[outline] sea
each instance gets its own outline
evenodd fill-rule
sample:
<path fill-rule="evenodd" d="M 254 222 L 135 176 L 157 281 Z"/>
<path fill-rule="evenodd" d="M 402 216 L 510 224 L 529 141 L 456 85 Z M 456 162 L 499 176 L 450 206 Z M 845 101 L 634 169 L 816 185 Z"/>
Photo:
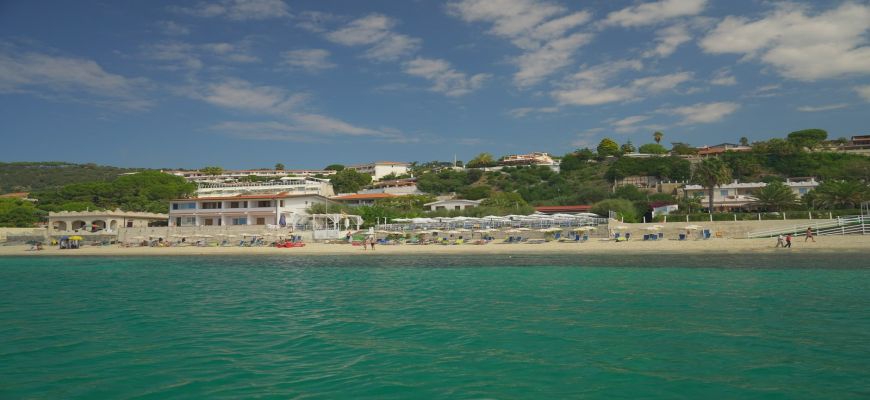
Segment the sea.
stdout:
<path fill-rule="evenodd" d="M 599 399 L 870 399 L 870 254 L 782 254 L 647 255 L 352 256 L 54 257 L 0 257 L 0 399 Z"/>

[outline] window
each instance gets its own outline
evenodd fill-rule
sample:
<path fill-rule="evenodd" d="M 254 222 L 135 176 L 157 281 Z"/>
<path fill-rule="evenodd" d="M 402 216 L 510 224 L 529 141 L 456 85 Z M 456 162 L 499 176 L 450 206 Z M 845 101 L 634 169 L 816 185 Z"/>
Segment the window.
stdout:
<path fill-rule="evenodd" d="M 205 226 L 212 226 L 213 224 L 213 219 L 209 218 L 210 219 L 204 219 L 203 221 Z"/>
<path fill-rule="evenodd" d="M 256 225 L 265 225 L 265 218 L 263 217 L 260 217 L 256 218 Z"/>
<path fill-rule="evenodd" d="M 194 217 L 177 217 L 176 220 L 176 226 L 195 226 L 196 222 L 196 218 Z"/>
<path fill-rule="evenodd" d="M 728 190 L 720 190 L 720 196 L 724 196 L 723 197 L 730 195 L 729 194 Z"/>
<path fill-rule="evenodd" d="M 453 209 L 457 210 L 461 210 L 461 206 L 458 205 L 453 207 L 455 208 Z"/>
<path fill-rule="evenodd" d="M 800 195 L 804 195 L 808 193 L 808 188 L 799 188 L 798 190 Z"/>
<path fill-rule="evenodd" d="M 257 207 L 271 207 L 271 201 L 269 200 L 259 200 L 261 201 L 257 201 Z"/>
<path fill-rule="evenodd" d="M 126 227 L 128 228 L 132 228 L 133 226 L 133 221 L 127 221 L 126 223 Z"/>
<path fill-rule="evenodd" d="M 189 202 L 191 203 L 172 203 L 172 209 L 174 210 L 195 209 L 196 207 L 196 203 L 195 203 Z"/>
<path fill-rule="evenodd" d="M 280 200 L 280 207 L 284 207 L 284 200 Z"/>
<path fill-rule="evenodd" d="M 245 217 L 239 217 L 237 218 L 232 218 L 231 223 L 231 225 L 247 225 L 247 218 Z"/>
<path fill-rule="evenodd" d="M 204 202 L 202 203 L 201 204 L 201 209 L 221 209 L 222 207 L 222 203 L 220 202 Z"/>
<path fill-rule="evenodd" d="M 237 201 L 230 202 L 229 207 L 230 208 L 243 208 L 241 204 L 243 203 L 238 201 Z"/>

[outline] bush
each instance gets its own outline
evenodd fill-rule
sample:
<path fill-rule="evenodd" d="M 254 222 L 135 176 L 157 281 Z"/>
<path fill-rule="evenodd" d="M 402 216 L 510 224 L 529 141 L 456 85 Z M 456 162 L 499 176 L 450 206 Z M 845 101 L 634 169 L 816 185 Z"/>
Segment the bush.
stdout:
<path fill-rule="evenodd" d="M 627 222 L 636 222 L 639 220 L 639 216 L 634 204 L 631 201 L 622 199 L 606 199 L 595 204 L 592 208 L 592 212 L 605 217 L 609 216 L 609 211 L 613 211 L 617 213 L 619 217 L 624 219 Z"/>

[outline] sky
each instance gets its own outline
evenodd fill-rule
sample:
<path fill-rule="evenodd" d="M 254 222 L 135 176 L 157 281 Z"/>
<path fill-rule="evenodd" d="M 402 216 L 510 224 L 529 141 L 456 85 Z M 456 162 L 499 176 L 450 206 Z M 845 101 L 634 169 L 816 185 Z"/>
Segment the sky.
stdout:
<path fill-rule="evenodd" d="M 1 1 L 0 6 L 0 161 L 62 161 L 134 167 L 187 168 L 217 165 L 227 168 L 269 168 L 280 162 L 290 169 L 381 161 L 469 160 L 481 151 L 501 155 L 541 151 L 557 155 L 596 145 L 604 137 L 637 145 L 651 142 L 656 129 L 664 133 L 663 144 L 686 142 L 697 146 L 780 137 L 798 129 L 823 128 L 834 138 L 870 133 L 870 1 L 666 0 L 654 1 L 558 0 L 338 1 L 229 0 L 157 1 Z"/>

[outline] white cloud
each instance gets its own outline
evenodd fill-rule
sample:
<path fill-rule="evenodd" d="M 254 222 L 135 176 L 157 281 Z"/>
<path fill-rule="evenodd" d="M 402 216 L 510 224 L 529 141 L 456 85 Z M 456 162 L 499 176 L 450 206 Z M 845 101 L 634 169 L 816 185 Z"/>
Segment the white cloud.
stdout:
<path fill-rule="evenodd" d="M 741 105 L 731 102 L 716 102 L 712 103 L 698 103 L 693 105 L 668 109 L 663 109 L 658 111 L 663 113 L 683 117 L 679 124 L 686 125 L 718 122 L 739 109 Z"/>
<path fill-rule="evenodd" d="M 755 59 L 772 66 L 785 77 L 805 81 L 812 81 L 849 75 L 870 73 L 870 50 L 866 34 L 870 27 L 870 6 L 854 3 L 844 3 L 836 8 L 814 16 L 808 16 L 804 7 L 790 3 L 784 3 L 762 19 L 751 21 L 743 17 L 728 16 L 699 43 L 707 53 L 721 54 L 728 53 L 744 54 L 745 59 Z"/>
<path fill-rule="evenodd" d="M 180 7 L 176 6 L 170 7 L 170 10 L 184 14 L 207 18 L 214 17 L 223 17 L 232 20 L 240 21 L 251 20 L 260 20 L 286 17 L 290 16 L 289 9 L 284 0 L 221 0 L 212 2 L 201 2 L 194 6 L 190 7 Z"/>
<path fill-rule="evenodd" d="M 520 69 L 514 76 L 514 81 L 517 86 L 526 87 L 539 83 L 542 79 L 571 64 L 573 51 L 591 41 L 592 36 L 588 34 L 579 33 L 548 42 L 539 48 L 521 55 L 514 60 Z"/>
<path fill-rule="evenodd" d="M 322 49 L 301 49 L 284 52 L 282 55 L 282 63 L 292 68 L 302 69 L 311 72 L 315 72 L 336 67 L 328 59 L 330 52 Z"/>
<path fill-rule="evenodd" d="M 644 57 L 667 57 L 674 53 L 679 46 L 691 40 L 692 37 L 689 33 L 688 28 L 684 25 L 675 25 L 656 31 L 656 40 L 657 44 L 655 48 L 644 53 Z"/>
<path fill-rule="evenodd" d="M 393 61 L 411 54 L 419 50 L 422 40 L 394 32 L 395 20 L 380 14 L 372 14 L 353 21 L 339 29 L 326 34 L 326 38 L 332 42 L 348 46 L 370 46 L 366 53 L 366 57 L 376 61 Z"/>
<path fill-rule="evenodd" d="M 602 25 L 607 26 L 611 26 L 615 25 L 625 27 L 632 27 L 654 25 L 673 18 L 698 15 L 705 9 L 707 0 L 662 0 L 655 2 L 645 3 L 638 5 L 625 8 L 608 14 Z"/>
<path fill-rule="evenodd" d="M 607 63 L 586 68 L 568 78 L 561 86 L 550 93 L 560 104 L 566 104 L 586 106 L 595 105 L 639 99 L 644 96 L 658 93 L 674 89 L 681 84 L 692 79 L 693 74 L 689 72 L 681 72 L 657 76 L 651 76 L 635 79 L 625 85 L 607 86 L 607 81 L 612 78 L 627 70 L 641 70 L 642 64 L 634 59 Z"/>
<path fill-rule="evenodd" d="M 250 54 L 250 42 L 246 41 L 235 43 L 216 43 L 194 44 L 182 42 L 163 42 L 143 46 L 143 57 L 167 63 L 161 67 L 170 70 L 179 70 L 183 69 L 198 70 L 205 66 L 204 58 L 209 58 L 213 61 L 220 61 L 234 63 L 251 63 L 258 62 L 259 58 Z"/>
<path fill-rule="evenodd" d="M 221 122 L 211 128 L 239 138 L 254 140 L 304 142 L 327 142 L 331 139 L 346 137 L 374 138 L 379 140 L 391 142 L 412 142 L 413 140 L 392 129 L 373 129 L 357 126 L 335 118 L 319 114 L 301 113 L 287 114 L 287 121 L 269 121 L 249 122 L 231 121 Z"/>
<path fill-rule="evenodd" d="M 305 100 L 306 96 L 302 94 L 291 94 L 280 88 L 269 86 L 256 86 L 246 81 L 238 79 L 228 79 L 222 82 L 207 85 L 201 90 L 192 94 L 193 97 L 217 106 L 266 114 L 285 114 L 295 110 Z"/>
<path fill-rule="evenodd" d="M 530 114 L 535 113 L 554 113 L 560 110 L 558 107 L 522 107 L 520 108 L 516 108 L 508 111 L 509 115 L 515 118 L 522 118 Z"/>
<path fill-rule="evenodd" d="M 419 57 L 404 64 L 404 72 L 410 75 L 424 78 L 433 82 L 433 86 L 429 89 L 453 97 L 465 95 L 480 88 L 485 80 L 489 78 L 490 74 L 477 74 L 469 77 L 467 74 L 454 70 L 448 61 L 437 59 L 427 59 Z"/>
<path fill-rule="evenodd" d="M 571 64 L 574 55 L 578 49 L 591 41 L 593 35 L 586 33 L 569 34 L 570 31 L 590 21 L 591 14 L 584 11 L 570 13 L 562 6 L 540 0 L 459 0 L 448 4 L 448 12 L 466 22 L 487 22 L 492 24 L 489 33 L 509 40 L 524 52 L 512 60 L 519 68 L 514 77 L 514 84 L 519 87 L 528 87 L 539 83 L 559 70 Z"/>
<path fill-rule="evenodd" d="M 860 86 L 856 88 L 855 89 L 858 94 L 865 100 L 869 102 L 870 102 L 870 85 L 865 85 L 867 86 Z"/>
<path fill-rule="evenodd" d="M 31 52 L 27 53 L 18 52 L 12 47 L 9 52 L 0 45 L 0 93 L 24 93 L 61 101 L 83 102 L 134 109 L 146 109 L 152 104 L 140 95 L 147 81 L 140 78 L 129 78 L 105 71 L 99 64 L 92 60 Z M 87 94 L 95 97 L 92 99 L 86 99 Z"/>
<path fill-rule="evenodd" d="M 834 104 L 819 106 L 806 106 L 798 107 L 797 110 L 803 112 L 820 112 L 833 110 L 845 108 L 850 105 L 846 103 L 837 103 L 839 104 Z"/>
<path fill-rule="evenodd" d="M 732 86 L 738 84 L 736 79 L 728 68 L 723 68 L 716 71 L 713 77 L 710 82 L 711 84 L 719 86 Z"/>
<path fill-rule="evenodd" d="M 615 127 L 615 131 L 619 133 L 624 133 L 633 132 L 641 128 L 636 124 L 647 120 L 651 117 L 643 115 L 636 115 L 634 116 L 630 116 L 616 121 L 611 124 Z"/>
<path fill-rule="evenodd" d="M 190 29 L 176 22 L 172 21 L 158 21 L 157 24 L 158 27 L 163 34 L 171 36 L 176 36 L 187 35 L 190 33 Z"/>

